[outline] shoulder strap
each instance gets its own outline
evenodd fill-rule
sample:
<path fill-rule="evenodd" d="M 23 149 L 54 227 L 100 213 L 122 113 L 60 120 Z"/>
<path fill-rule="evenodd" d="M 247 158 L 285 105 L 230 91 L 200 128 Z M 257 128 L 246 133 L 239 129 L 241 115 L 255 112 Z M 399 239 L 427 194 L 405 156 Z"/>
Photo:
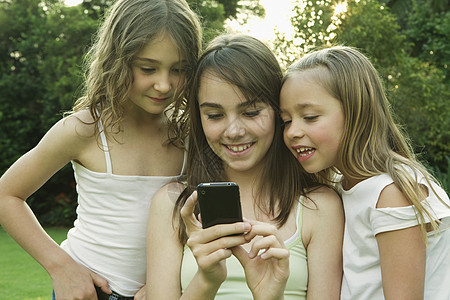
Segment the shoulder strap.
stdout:
<path fill-rule="evenodd" d="M 105 155 L 105 159 L 107 171 L 107 174 L 112 174 L 112 166 L 110 154 L 108 145 L 106 137 L 102 123 L 100 119 L 97 121 L 99 122 L 98 125 L 100 133 L 101 143 L 102 141 L 102 147 Z"/>
<path fill-rule="evenodd" d="M 188 151 L 188 144 L 189 142 L 187 137 L 185 140 L 185 146 L 184 153 L 183 164 L 182 169 L 180 175 L 184 175 L 186 172 L 187 157 Z"/>

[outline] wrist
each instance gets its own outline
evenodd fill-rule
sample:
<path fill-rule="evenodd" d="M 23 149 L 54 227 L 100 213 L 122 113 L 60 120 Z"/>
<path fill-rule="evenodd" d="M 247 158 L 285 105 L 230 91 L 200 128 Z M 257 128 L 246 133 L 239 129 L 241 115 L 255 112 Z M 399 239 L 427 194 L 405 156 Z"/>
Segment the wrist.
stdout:
<path fill-rule="evenodd" d="M 266 293 L 268 292 L 263 293 L 260 295 L 256 295 L 252 293 L 253 295 L 253 299 L 256 300 L 283 300 L 285 299 L 284 294 L 284 289 L 276 293 Z"/>
<path fill-rule="evenodd" d="M 46 260 L 45 264 L 42 264 L 45 269 L 48 273 L 52 279 L 62 273 L 64 273 L 69 269 L 71 268 L 71 265 L 79 265 L 66 253 L 62 249 L 63 253 L 59 253 L 55 255 L 49 255 L 49 259 L 47 260 Z"/>
<path fill-rule="evenodd" d="M 224 280 L 219 279 L 217 280 L 213 280 L 214 276 L 206 276 L 208 275 L 201 272 L 197 272 L 193 279 L 192 279 L 183 296 L 189 296 L 186 298 L 190 299 L 194 298 L 195 299 L 215 299 L 217 292 Z"/>

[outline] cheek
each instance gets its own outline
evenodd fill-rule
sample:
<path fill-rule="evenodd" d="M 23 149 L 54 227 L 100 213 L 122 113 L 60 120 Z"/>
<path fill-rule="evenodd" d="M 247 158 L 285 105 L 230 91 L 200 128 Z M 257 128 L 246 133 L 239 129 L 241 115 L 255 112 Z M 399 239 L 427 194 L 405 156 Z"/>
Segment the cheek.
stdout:
<path fill-rule="evenodd" d="M 218 125 L 211 122 L 205 117 L 205 118 L 202 117 L 201 121 L 203 130 L 205 137 L 209 143 L 218 141 L 220 139 L 220 135 L 221 131 L 219 126 Z"/>
<path fill-rule="evenodd" d="M 135 73 L 134 72 L 133 77 L 132 89 L 137 91 L 141 90 L 146 89 L 149 84 L 149 78 Z"/>
<path fill-rule="evenodd" d="M 290 147 L 290 141 L 287 135 L 287 133 L 286 129 L 283 128 L 283 139 L 285 144 L 289 149 Z"/>
<path fill-rule="evenodd" d="M 268 135 L 273 136 L 275 129 L 275 117 L 273 111 L 269 111 L 268 113 L 263 114 L 258 118 L 249 122 L 246 124 L 249 129 L 250 130 L 254 133 L 259 136 L 263 136 L 265 135 L 270 136 Z"/>

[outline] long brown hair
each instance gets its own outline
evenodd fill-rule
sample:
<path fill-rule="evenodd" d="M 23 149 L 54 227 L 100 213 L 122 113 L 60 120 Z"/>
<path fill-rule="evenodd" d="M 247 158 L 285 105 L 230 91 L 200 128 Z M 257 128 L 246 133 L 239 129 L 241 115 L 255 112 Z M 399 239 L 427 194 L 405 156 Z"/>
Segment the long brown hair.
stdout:
<path fill-rule="evenodd" d="M 102 120 L 103 124 L 111 127 L 113 131 L 119 130 L 118 126 L 123 117 L 124 111 L 124 103 L 128 101 L 128 96 L 133 80 L 131 65 L 137 54 L 145 45 L 159 34 L 163 32 L 167 33 L 178 48 L 180 55 L 187 60 L 186 86 L 190 84 L 193 72 L 201 50 L 201 27 L 197 16 L 189 7 L 185 0 L 118 0 L 107 13 L 103 23 L 96 34 L 94 43 L 85 57 L 85 67 L 86 79 L 83 96 L 77 100 L 70 114 L 88 108 L 95 124 L 95 131 L 98 135 L 98 120 Z M 174 124 L 176 120 L 178 109 L 184 105 L 184 88 L 176 93 L 179 97 L 174 100 L 175 112 L 172 118 Z M 170 129 L 176 134 L 177 126 L 173 125 Z"/>
<path fill-rule="evenodd" d="M 317 185 L 313 179 L 315 177 L 306 173 L 301 166 L 290 153 L 283 141 L 281 122 L 279 115 L 279 95 L 281 87 L 282 72 L 276 58 L 267 46 L 255 38 L 241 34 L 226 34 L 216 38 L 209 44 L 200 58 L 189 93 L 189 97 L 185 117 L 189 119 L 189 139 L 187 172 L 188 176 L 186 188 L 178 199 L 174 211 L 174 218 L 179 217 L 179 212 L 188 197 L 196 188 L 198 184 L 204 182 L 227 181 L 222 161 L 212 150 L 208 144 L 202 127 L 198 102 L 198 95 L 201 77 L 206 72 L 211 72 L 239 89 L 246 99 L 257 99 L 269 105 L 274 111 L 276 116 L 273 142 L 268 151 L 264 160 L 265 164 L 258 184 L 254 188 L 256 198 L 261 200 L 261 195 L 271 200 L 269 203 L 256 202 L 255 206 L 268 215 L 273 216 L 273 220 L 280 226 L 286 222 L 293 206 L 298 200 L 301 195 L 305 195 L 307 189 Z M 183 223 L 180 219 L 180 241 L 186 241 Z"/>

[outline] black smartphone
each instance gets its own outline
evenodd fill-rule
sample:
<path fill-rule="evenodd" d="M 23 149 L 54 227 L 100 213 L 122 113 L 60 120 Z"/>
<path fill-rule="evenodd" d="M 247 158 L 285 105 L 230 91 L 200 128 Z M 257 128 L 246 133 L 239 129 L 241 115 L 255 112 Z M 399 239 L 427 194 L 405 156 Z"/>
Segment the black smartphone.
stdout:
<path fill-rule="evenodd" d="M 226 224 L 238 222 L 242 222 L 242 212 L 241 208 L 239 188 L 237 184 L 232 182 L 212 182 L 210 183 L 202 183 L 197 186 L 198 201 L 199 203 L 201 219 L 203 228 L 207 228 L 219 224 Z"/>

